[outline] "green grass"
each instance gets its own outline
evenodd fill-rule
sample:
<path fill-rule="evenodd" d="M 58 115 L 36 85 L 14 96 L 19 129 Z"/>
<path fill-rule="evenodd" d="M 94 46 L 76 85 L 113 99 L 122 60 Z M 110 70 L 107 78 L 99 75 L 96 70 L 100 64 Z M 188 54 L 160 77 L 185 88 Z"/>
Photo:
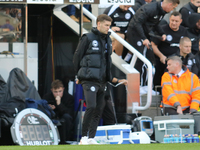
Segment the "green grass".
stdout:
<path fill-rule="evenodd" d="M 200 143 L 184 143 L 180 144 L 123 144 L 119 145 L 115 144 L 107 145 L 64 145 L 42 146 L 0 146 L 0 150 L 39 150 L 200 150 Z"/>

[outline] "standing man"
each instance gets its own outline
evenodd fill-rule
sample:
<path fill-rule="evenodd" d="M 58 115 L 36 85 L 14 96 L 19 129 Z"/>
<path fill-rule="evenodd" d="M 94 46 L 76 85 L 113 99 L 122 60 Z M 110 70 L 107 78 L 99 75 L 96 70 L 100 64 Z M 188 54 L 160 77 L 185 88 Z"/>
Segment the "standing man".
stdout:
<path fill-rule="evenodd" d="M 185 27 L 189 27 L 191 22 L 188 20 L 189 16 L 194 13 L 199 13 L 200 1 L 200 0 L 190 0 L 190 2 L 189 2 L 182 7 L 179 11 L 182 15 L 183 17 L 183 21 L 181 25 L 183 25 Z"/>
<path fill-rule="evenodd" d="M 151 42 L 154 54 L 155 54 L 155 59 L 156 63 L 155 68 L 156 70 L 153 82 L 155 86 L 161 84 L 161 78 L 165 71 L 167 66 L 166 61 L 167 58 L 178 51 L 179 51 L 179 46 L 180 38 L 184 36 L 187 36 L 187 29 L 186 31 L 185 27 L 181 26 L 180 25 L 182 21 L 182 16 L 179 12 L 175 11 L 170 15 L 169 22 L 169 24 L 163 25 L 161 27 L 163 30 L 166 36 L 166 40 L 164 41 L 162 41 L 156 38 L 152 38 L 152 42 Z"/>
<path fill-rule="evenodd" d="M 112 18 L 111 29 L 115 32 L 123 39 L 125 39 L 125 33 L 126 35 L 128 25 L 131 19 L 135 13 L 131 6 L 132 5 L 113 5 L 109 7 L 104 11 L 104 14 L 106 14 Z M 113 44 L 114 50 L 117 55 L 121 57 L 122 55 L 123 49 L 123 45 L 118 41 L 114 39 Z"/>
<path fill-rule="evenodd" d="M 105 14 L 97 16 L 97 28 L 92 28 L 91 33 L 85 34 L 81 37 L 77 48 L 75 52 L 73 60 L 76 74 L 78 78 L 77 83 L 81 83 L 82 85 L 86 101 L 86 105 L 87 105 L 83 120 L 82 129 L 82 137 L 79 144 L 98 144 L 94 139 L 99 121 L 101 116 L 105 100 L 104 99 L 105 86 L 108 80 L 109 81 L 114 83 L 123 82 L 126 86 L 127 82 L 126 80 L 120 80 L 116 78 L 112 78 L 111 73 L 111 57 L 112 49 L 111 40 L 109 36 L 110 33 L 108 31 L 110 27 L 112 20 L 110 17 Z"/>
<path fill-rule="evenodd" d="M 71 133 L 72 129 L 72 125 L 74 109 L 74 98 L 66 91 L 62 82 L 63 81 L 58 80 L 54 80 L 51 85 L 51 93 L 48 93 L 44 95 L 43 99 L 47 100 L 47 101 L 49 105 L 54 111 L 56 114 L 57 119 L 59 119 L 63 127 L 59 130 L 59 131 L 61 135 L 61 143 L 63 143 L 64 145 L 65 141 L 73 140 L 71 139 L 72 135 Z M 63 133 L 64 132 L 66 133 Z"/>
<path fill-rule="evenodd" d="M 128 27 L 127 34 L 127 39 L 130 44 L 152 62 L 154 61 L 153 58 L 153 53 L 150 49 L 149 51 L 150 42 L 150 38 L 149 34 L 150 32 L 156 30 L 161 36 L 162 34 L 162 38 L 163 42 L 166 38 L 166 36 L 164 33 L 162 29 L 158 24 L 165 14 L 171 11 L 178 6 L 179 2 L 179 0 L 163 0 L 163 2 L 152 2 L 143 6 L 139 8 L 134 16 L 131 20 Z M 137 61 L 135 65 L 135 68 L 143 75 L 142 70 L 146 70 L 146 66 L 145 65 L 144 66 L 142 61 L 138 60 Z M 141 79 L 142 81 L 142 79 L 146 80 L 145 74 Z"/>
<path fill-rule="evenodd" d="M 162 88 L 163 103 L 164 111 L 165 115 L 173 115 L 187 113 L 193 113 L 197 112 L 199 107 L 200 101 L 200 85 L 198 77 L 194 74 L 189 71 L 186 67 L 182 66 L 182 62 L 179 56 L 173 56 L 168 58 L 167 65 L 168 72 L 164 73 L 162 77 L 162 84 L 161 82 Z"/>

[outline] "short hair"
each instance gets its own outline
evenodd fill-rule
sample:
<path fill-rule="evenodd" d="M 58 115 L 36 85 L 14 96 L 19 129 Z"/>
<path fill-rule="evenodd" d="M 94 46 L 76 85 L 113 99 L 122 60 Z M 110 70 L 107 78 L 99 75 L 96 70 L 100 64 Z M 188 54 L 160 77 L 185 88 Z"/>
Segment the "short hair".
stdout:
<path fill-rule="evenodd" d="M 96 25 L 98 22 L 102 22 L 106 20 L 107 21 L 108 21 L 112 22 L 112 18 L 109 16 L 105 14 L 102 14 L 98 16 L 96 21 Z"/>
<path fill-rule="evenodd" d="M 54 89 L 59 89 L 60 87 L 64 87 L 63 83 L 61 83 L 63 82 L 57 79 L 55 80 L 51 83 L 51 88 Z"/>
<path fill-rule="evenodd" d="M 178 4 L 181 2 L 178 0 L 163 0 L 169 3 Z"/>
<path fill-rule="evenodd" d="M 173 11 L 170 16 L 170 17 L 173 16 L 180 16 L 178 17 L 182 18 L 182 14 L 181 13 L 177 11 Z"/>
<path fill-rule="evenodd" d="M 186 37 L 182 37 L 181 39 L 180 37 L 180 41 L 179 44 L 182 45 L 183 45 L 184 42 L 191 42 L 190 38 Z"/>
<path fill-rule="evenodd" d="M 178 62 L 180 65 L 181 67 L 182 65 L 182 61 L 180 57 L 178 56 L 171 56 L 167 58 L 167 61 L 171 60 L 174 61 Z"/>

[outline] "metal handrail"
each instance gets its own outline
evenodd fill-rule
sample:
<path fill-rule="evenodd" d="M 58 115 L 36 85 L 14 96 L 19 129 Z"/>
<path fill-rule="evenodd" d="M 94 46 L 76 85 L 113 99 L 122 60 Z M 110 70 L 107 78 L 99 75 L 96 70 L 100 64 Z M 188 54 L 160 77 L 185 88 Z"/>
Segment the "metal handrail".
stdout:
<path fill-rule="evenodd" d="M 145 106 L 135 106 L 132 108 L 132 112 L 135 113 L 138 111 L 136 110 L 145 110 L 149 108 L 151 104 L 152 100 L 152 66 L 149 60 L 147 59 L 139 52 L 127 42 L 119 36 L 113 31 L 110 28 L 109 31 L 110 31 L 112 36 L 117 40 L 125 47 L 134 54 L 131 60 L 130 64 L 133 68 L 134 67 L 137 59 L 138 58 L 145 63 L 148 67 L 147 73 L 148 75 L 148 84 L 147 98 L 147 102 Z M 93 14 L 83 7 L 83 13 L 89 17 L 93 22 L 94 23 L 96 22 L 96 18 Z M 79 4 L 78 4 L 74 4 L 79 10 L 80 6 Z M 96 24 L 93 24 L 93 26 L 96 26 Z"/>

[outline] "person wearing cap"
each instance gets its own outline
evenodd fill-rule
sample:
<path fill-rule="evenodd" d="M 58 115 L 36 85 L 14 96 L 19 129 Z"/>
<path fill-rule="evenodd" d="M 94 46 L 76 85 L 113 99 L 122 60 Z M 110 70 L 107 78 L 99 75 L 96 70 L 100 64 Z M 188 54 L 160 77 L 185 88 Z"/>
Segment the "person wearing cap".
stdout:
<path fill-rule="evenodd" d="M 167 66 L 168 72 L 165 72 L 162 77 L 161 83 L 162 89 L 163 102 L 164 112 L 165 115 L 173 115 L 189 113 L 191 114 L 197 112 L 200 104 L 200 86 L 199 79 L 196 75 L 189 71 L 189 69 L 182 65 L 182 61 L 180 57 L 176 56 L 172 56 L 167 59 Z"/>

